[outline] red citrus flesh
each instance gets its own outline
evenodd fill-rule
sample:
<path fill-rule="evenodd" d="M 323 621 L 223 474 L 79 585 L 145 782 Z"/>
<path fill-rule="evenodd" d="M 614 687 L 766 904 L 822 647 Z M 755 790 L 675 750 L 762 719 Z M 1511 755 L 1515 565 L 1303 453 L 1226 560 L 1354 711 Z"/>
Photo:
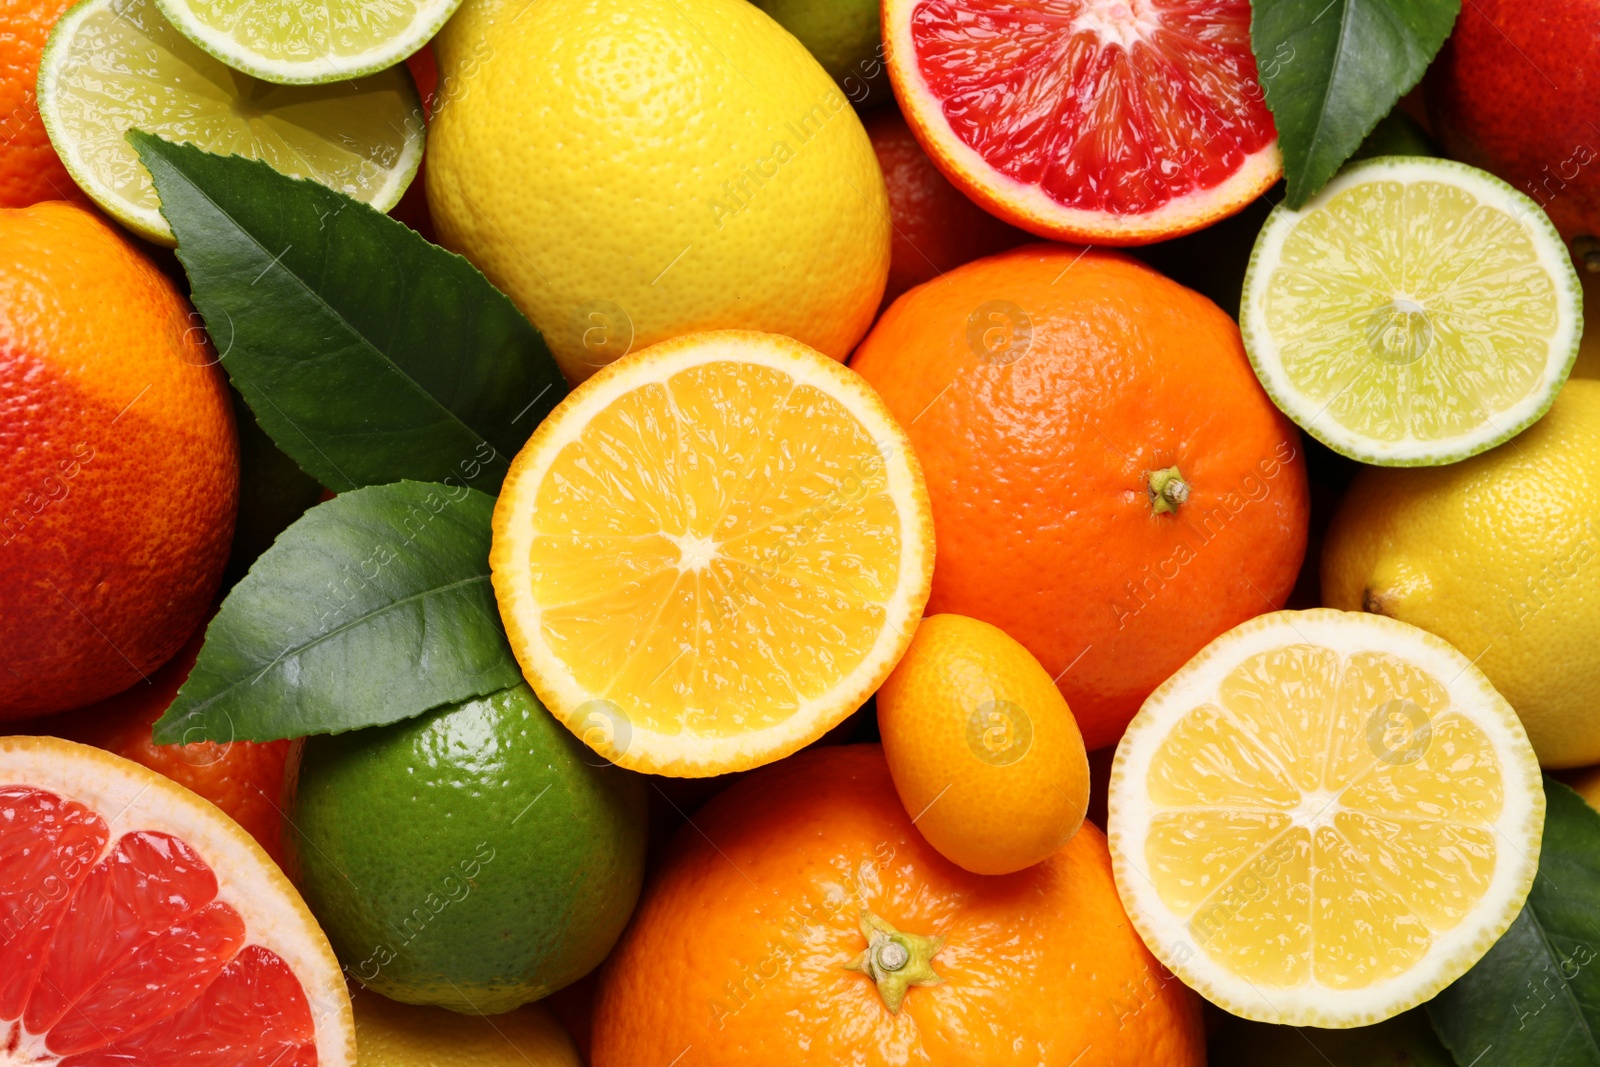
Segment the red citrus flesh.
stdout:
<path fill-rule="evenodd" d="M 218 896 L 218 877 L 197 852 L 178 836 L 152 831 L 131 831 L 113 840 L 106 820 L 83 804 L 29 785 L 0 786 L 0 1063 L 47 1063 L 63 1067 L 123 1067 L 182 1063 L 186 1067 L 313 1067 L 318 1061 L 315 1026 L 306 993 L 288 965 L 271 950 L 250 943 L 244 918 Z"/>
<path fill-rule="evenodd" d="M 1280 171 L 1273 123 L 1257 81 L 1248 0 L 885 0 L 885 27 L 891 73 L 914 130 L 951 180 L 996 214 L 1044 236 L 1110 243 L 1142 243 L 1191 231 L 1239 209 L 1275 181 Z"/>

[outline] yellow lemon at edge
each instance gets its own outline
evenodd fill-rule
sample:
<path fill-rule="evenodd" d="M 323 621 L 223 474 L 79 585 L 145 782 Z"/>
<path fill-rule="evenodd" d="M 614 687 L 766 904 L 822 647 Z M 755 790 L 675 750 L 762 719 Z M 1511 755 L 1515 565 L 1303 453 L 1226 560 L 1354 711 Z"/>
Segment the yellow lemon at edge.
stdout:
<path fill-rule="evenodd" d="M 530 1003 L 512 1012 L 490 1016 L 469 1015 L 435 1007 L 400 1004 L 361 988 L 352 993 L 359 1067 L 583 1067 L 581 1059 L 570 1037 L 546 1007 Z"/>
<path fill-rule="evenodd" d="M 1477 664 L 1515 709 L 1544 768 L 1568 768 L 1600 762 L 1600 531 L 1600 381 L 1569 379 L 1546 416 L 1509 442 L 1460 463 L 1432 468 L 1364 468 L 1349 489 L 1331 526 L 1321 560 L 1323 601 L 1330 607 L 1375 612 L 1413 624 L 1444 638 Z"/>

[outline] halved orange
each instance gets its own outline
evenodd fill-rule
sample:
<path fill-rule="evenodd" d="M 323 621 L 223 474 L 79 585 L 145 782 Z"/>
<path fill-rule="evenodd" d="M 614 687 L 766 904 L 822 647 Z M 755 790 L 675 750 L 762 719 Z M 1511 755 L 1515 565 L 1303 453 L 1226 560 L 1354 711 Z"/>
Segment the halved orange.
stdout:
<path fill-rule="evenodd" d="M 934 553 L 929 498 L 909 440 L 870 386 L 859 375 L 797 341 L 771 334 L 725 331 L 689 335 L 636 352 L 603 370 L 571 393 L 535 432 L 511 466 L 496 507 L 491 563 L 499 607 L 509 639 L 530 684 L 553 714 L 602 756 L 630 769 L 681 776 L 712 775 L 769 763 L 820 737 L 864 702 L 906 651 L 929 593 Z"/>
<path fill-rule="evenodd" d="M 1242 0 L 883 0 L 883 33 L 890 76 L 908 122 L 934 162 L 969 197 L 1004 220 L 1046 238 L 1106 245 L 1144 244 L 1191 232 L 1240 210 L 1282 174 L 1275 127 L 1260 88 L 1250 37 L 1251 3 Z"/>
<path fill-rule="evenodd" d="M 154 771 L 100 750 L 50 737 L 0 737 L 0 1063 L 39 1063 L 65 1067 L 126 1067 L 182 1064 L 186 1067 L 354 1067 L 356 1056 L 350 1003 L 340 968 L 329 944 L 294 888 L 250 836 L 211 804 Z"/>

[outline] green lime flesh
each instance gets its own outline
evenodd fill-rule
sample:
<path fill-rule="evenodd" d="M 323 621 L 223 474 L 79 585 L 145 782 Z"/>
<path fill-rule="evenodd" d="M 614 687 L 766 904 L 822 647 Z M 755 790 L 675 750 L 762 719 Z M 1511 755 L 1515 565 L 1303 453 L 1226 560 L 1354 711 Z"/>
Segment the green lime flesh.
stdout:
<path fill-rule="evenodd" d="M 1582 324 L 1577 278 L 1558 235 L 1536 204 L 1491 175 L 1452 161 L 1418 156 L 1382 156 L 1350 166 L 1299 211 L 1281 203 L 1269 216 L 1253 250 L 1239 313 L 1245 346 L 1268 394 L 1292 420 L 1336 451 L 1360 461 L 1384 465 L 1434 465 L 1458 461 L 1510 438 L 1544 414 L 1572 365 Z"/>
<path fill-rule="evenodd" d="M 647 819 L 644 778 L 604 763 L 556 721 L 524 684 L 388 726 L 307 740 L 299 773 L 295 850 L 301 889 L 350 977 L 390 999 L 479 1014 L 506 1012 L 576 981 L 604 959 L 631 915 L 642 884 Z"/>
<path fill-rule="evenodd" d="M 144 238 L 170 246 L 174 243 L 149 174 L 126 139 L 127 130 L 139 129 L 215 152 L 263 160 L 281 173 L 315 180 L 386 212 L 398 202 L 420 165 L 425 135 L 420 100 L 410 74 L 402 64 L 358 79 L 317 86 L 285 86 L 262 81 L 230 68 L 197 47 L 164 19 L 153 0 L 84 0 L 66 13 L 53 31 L 41 60 L 37 89 L 41 113 L 52 144 L 73 178 L 103 209 Z"/>

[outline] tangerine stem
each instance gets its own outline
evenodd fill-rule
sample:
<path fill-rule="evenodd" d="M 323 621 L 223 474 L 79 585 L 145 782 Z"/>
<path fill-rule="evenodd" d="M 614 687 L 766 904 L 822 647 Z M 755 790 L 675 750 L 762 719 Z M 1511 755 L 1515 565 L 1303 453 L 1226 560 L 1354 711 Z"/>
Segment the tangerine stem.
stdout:
<path fill-rule="evenodd" d="M 1159 514 L 1173 513 L 1189 498 L 1190 488 L 1175 465 L 1161 470 L 1148 472 L 1147 477 L 1154 513 Z"/>

